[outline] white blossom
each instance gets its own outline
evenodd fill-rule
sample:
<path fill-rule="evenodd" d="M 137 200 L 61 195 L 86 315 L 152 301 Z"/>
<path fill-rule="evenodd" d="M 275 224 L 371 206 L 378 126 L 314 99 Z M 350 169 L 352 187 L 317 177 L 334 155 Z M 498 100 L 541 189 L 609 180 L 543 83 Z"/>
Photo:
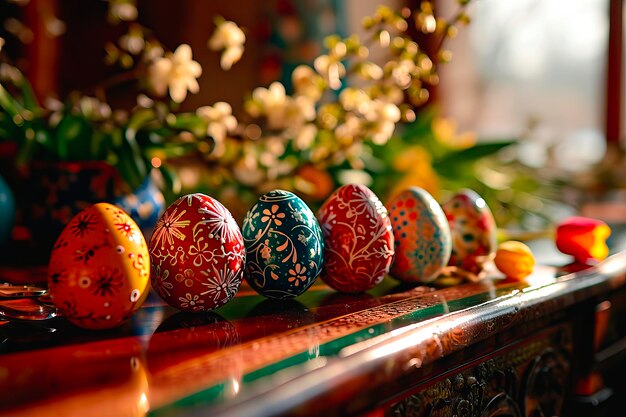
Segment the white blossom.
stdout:
<path fill-rule="evenodd" d="M 274 82 L 267 88 L 260 87 L 254 90 L 252 96 L 252 101 L 248 103 L 246 107 L 249 114 L 254 117 L 266 116 L 269 129 L 277 130 L 290 128 L 295 130 L 304 124 L 314 119 L 316 114 L 314 104 L 312 100 L 304 96 L 298 96 L 292 97 L 287 95 L 284 86 L 278 82 Z"/>
<path fill-rule="evenodd" d="M 204 106 L 197 109 L 196 114 L 206 121 L 208 122 L 207 135 L 211 136 L 217 141 L 221 141 L 226 137 L 227 133 L 235 130 L 237 126 L 237 120 L 232 114 L 232 109 L 229 103 L 223 102 L 217 102 L 212 106 Z"/>
<path fill-rule="evenodd" d="M 396 85 L 403 89 L 408 88 L 413 78 L 413 74 L 416 69 L 415 63 L 411 60 L 404 59 L 398 62 L 393 68 L 391 74 L 392 78 Z"/>
<path fill-rule="evenodd" d="M 377 99 L 372 101 L 373 106 L 370 112 L 366 115 L 366 119 L 371 122 L 374 122 L 370 130 L 372 141 L 377 144 L 383 144 L 387 142 L 392 135 L 395 129 L 395 123 L 399 121 L 401 117 L 400 109 L 394 104 Z"/>
<path fill-rule="evenodd" d="M 123 1 L 111 1 L 109 8 L 109 14 L 115 18 L 124 21 L 132 21 L 136 20 L 138 15 L 138 11 L 136 5 L 131 2 Z"/>
<path fill-rule="evenodd" d="M 335 130 L 335 135 L 338 140 L 343 143 L 350 143 L 357 137 L 362 134 L 363 130 L 363 124 L 362 120 L 353 113 L 347 113 L 344 123 L 340 124 Z"/>
<path fill-rule="evenodd" d="M 314 72 L 312 68 L 306 65 L 300 65 L 293 70 L 292 75 L 292 82 L 294 87 L 295 93 L 309 98 L 314 101 L 318 101 L 321 97 L 324 89 L 319 87 L 321 87 L 322 78 Z"/>
<path fill-rule="evenodd" d="M 238 25 L 231 21 L 219 22 L 215 31 L 208 42 L 208 46 L 211 50 L 218 51 L 223 50 L 222 54 L 220 64 L 224 70 L 229 70 L 232 66 L 234 64 L 240 60 L 244 50 L 244 45 L 246 38 L 244 33 Z"/>
<path fill-rule="evenodd" d="M 160 96 L 164 96 L 169 88 L 169 94 L 173 101 L 180 103 L 186 98 L 187 92 L 196 93 L 199 91 L 199 85 L 196 79 L 202 74 L 202 68 L 199 63 L 192 59 L 192 49 L 188 44 L 183 44 L 178 47 L 174 53 L 168 53 L 163 57 L 155 59 L 148 69 L 148 80 L 153 91 Z"/>
<path fill-rule="evenodd" d="M 339 60 L 331 58 L 329 55 L 321 55 L 314 60 L 314 67 L 319 74 L 327 81 L 331 89 L 338 90 L 341 86 L 341 79 L 346 73 L 345 67 Z"/>

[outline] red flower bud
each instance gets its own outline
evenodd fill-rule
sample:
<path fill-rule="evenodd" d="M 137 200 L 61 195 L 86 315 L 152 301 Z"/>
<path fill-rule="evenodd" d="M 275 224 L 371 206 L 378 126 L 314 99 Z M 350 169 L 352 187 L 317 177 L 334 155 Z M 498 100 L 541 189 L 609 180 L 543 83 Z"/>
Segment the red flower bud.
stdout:
<path fill-rule="evenodd" d="M 605 240 L 610 236 L 611 231 L 608 225 L 602 221 L 594 219 L 582 217 L 572 217 L 565 220 L 558 225 L 556 233 L 556 245 L 559 250 L 564 253 L 573 256 L 579 262 L 585 263 L 591 260 L 604 260 L 608 255 L 609 250 Z"/>

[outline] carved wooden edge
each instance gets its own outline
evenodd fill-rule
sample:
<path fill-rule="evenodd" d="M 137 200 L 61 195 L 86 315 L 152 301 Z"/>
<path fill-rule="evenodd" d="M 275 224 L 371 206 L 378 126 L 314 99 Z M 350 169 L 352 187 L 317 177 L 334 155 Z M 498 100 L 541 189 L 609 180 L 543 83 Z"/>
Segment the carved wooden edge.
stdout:
<path fill-rule="evenodd" d="M 460 371 L 445 374 L 435 382 L 425 386 L 418 386 L 400 400 L 391 403 L 385 411 L 386 417 L 417 417 L 505 415 L 519 416 L 526 415 L 560 415 L 570 371 L 569 359 L 573 351 L 571 326 L 562 325 L 548 330 L 530 340 L 526 340 L 494 352 L 490 359 L 478 359 Z"/>
<path fill-rule="evenodd" d="M 345 348 L 337 357 L 315 365 L 305 372 L 295 369 L 284 371 L 276 383 L 269 383 L 229 403 L 212 410 L 213 415 L 238 415 L 257 416 L 280 415 L 290 412 L 305 415 L 313 415 L 340 403 L 333 403 L 334 392 L 340 391 L 343 399 L 357 396 L 397 379 L 413 370 L 487 338 L 506 329 L 534 320 L 544 318 L 556 312 L 623 286 L 626 281 L 626 250 L 610 257 L 596 266 L 582 271 L 563 276 L 554 283 L 544 286 L 532 287 L 453 313 L 414 324 L 378 337 Z"/>

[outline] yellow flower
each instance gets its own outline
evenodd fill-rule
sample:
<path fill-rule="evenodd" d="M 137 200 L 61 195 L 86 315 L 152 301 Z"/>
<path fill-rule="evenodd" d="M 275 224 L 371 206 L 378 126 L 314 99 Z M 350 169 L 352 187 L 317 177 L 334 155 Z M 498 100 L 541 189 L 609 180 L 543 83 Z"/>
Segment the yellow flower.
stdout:
<path fill-rule="evenodd" d="M 476 135 L 472 132 L 466 132 L 459 134 L 457 132 L 457 125 L 455 121 L 451 119 L 440 117 L 436 117 L 432 123 L 432 129 L 436 139 L 442 143 L 453 148 L 459 148 L 461 149 L 473 146 L 476 142 Z"/>
<path fill-rule="evenodd" d="M 164 96 L 169 88 L 169 94 L 173 101 L 180 103 L 186 98 L 187 92 L 196 93 L 199 91 L 199 85 L 196 79 L 202 74 L 202 68 L 199 63 L 192 59 L 192 49 L 188 44 L 183 44 L 178 47 L 174 53 L 168 53 L 163 57 L 155 59 L 148 69 L 148 80 L 153 91 L 160 96 Z"/>
<path fill-rule="evenodd" d="M 405 173 L 404 177 L 398 181 L 391 191 L 389 197 L 393 198 L 397 194 L 403 190 L 411 186 L 417 186 L 424 189 L 434 196 L 438 195 L 440 190 L 439 179 L 436 173 L 432 167 L 430 154 L 423 148 L 419 144 L 405 149 L 393 162 L 393 167 L 396 171 Z"/>

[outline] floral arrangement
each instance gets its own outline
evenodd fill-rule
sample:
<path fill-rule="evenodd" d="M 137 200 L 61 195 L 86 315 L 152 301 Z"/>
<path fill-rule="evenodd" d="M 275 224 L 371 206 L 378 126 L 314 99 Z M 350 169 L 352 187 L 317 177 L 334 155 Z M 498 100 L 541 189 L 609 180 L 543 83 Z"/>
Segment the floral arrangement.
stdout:
<path fill-rule="evenodd" d="M 481 161 L 513 142 L 509 141 L 477 145 L 471 133 L 457 134 L 453 122 L 436 116 L 436 112 L 422 109 L 429 97 L 429 87 L 438 84 L 437 66 L 452 57 L 443 47 L 445 40 L 456 35 L 458 25 L 470 22 L 465 10 L 469 0 L 458 0 L 458 12 L 449 20 L 436 15 L 431 2 L 423 1 L 418 10 L 381 8 L 362 21 L 369 38 L 330 36 L 325 41 L 326 52 L 309 65 L 299 65 L 292 73 L 293 93 L 278 82 L 254 90 L 244 101 L 244 114 L 235 116 L 229 103 L 217 102 L 186 113 L 178 110 L 188 94 L 198 94 L 202 65 L 193 59 L 192 47 L 184 43 L 169 52 L 150 29 L 137 22 L 139 12 L 134 0 L 109 0 L 108 22 L 126 27 L 126 33 L 115 42 L 105 44 L 105 62 L 123 70 L 116 80 L 134 80 L 142 90 L 130 112 L 112 108 L 106 101 L 106 90 L 113 84 L 106 81 L 94 96 L 72 95 L 63 102 L 54 99 L 39 104 L 26 78 L 4 53 L 0 77 L 0 140 L 18 143 L 17 164 L 24 166 L 35 160 L 62 161 L 104 160 L 116 168 L 131 190 L 137 187 L 154 168 L 162 173 L 169 201 L 182 191 L 175 173 L 180 157 L 191 157 L 201 162 L 205 182 L 183 181 L 183 185 L 216 196 L 236 212 L 259 194 L 275 188 L 297 191 L 312 204 L 320 203 L 336 186 L 350 182 L 366 183 L 383 198 L 402 186 L 419 185 L 436 195 L 444 182 L 457 183 L 461 179 L 473 181 L 467 185 L 488 196 L 490 188 L 475 171 Z M 217 16 L 214 31 L 206 46 L 221 54 L 221 68 L 228 71 L 244 54 L 246 34 L 237 24 Z M 370 49 L 385 49 L 386 62 L 380 64 L 369 59 Z M 430 48 L 420 45 L 415 39 L 425 39 Z"/>

